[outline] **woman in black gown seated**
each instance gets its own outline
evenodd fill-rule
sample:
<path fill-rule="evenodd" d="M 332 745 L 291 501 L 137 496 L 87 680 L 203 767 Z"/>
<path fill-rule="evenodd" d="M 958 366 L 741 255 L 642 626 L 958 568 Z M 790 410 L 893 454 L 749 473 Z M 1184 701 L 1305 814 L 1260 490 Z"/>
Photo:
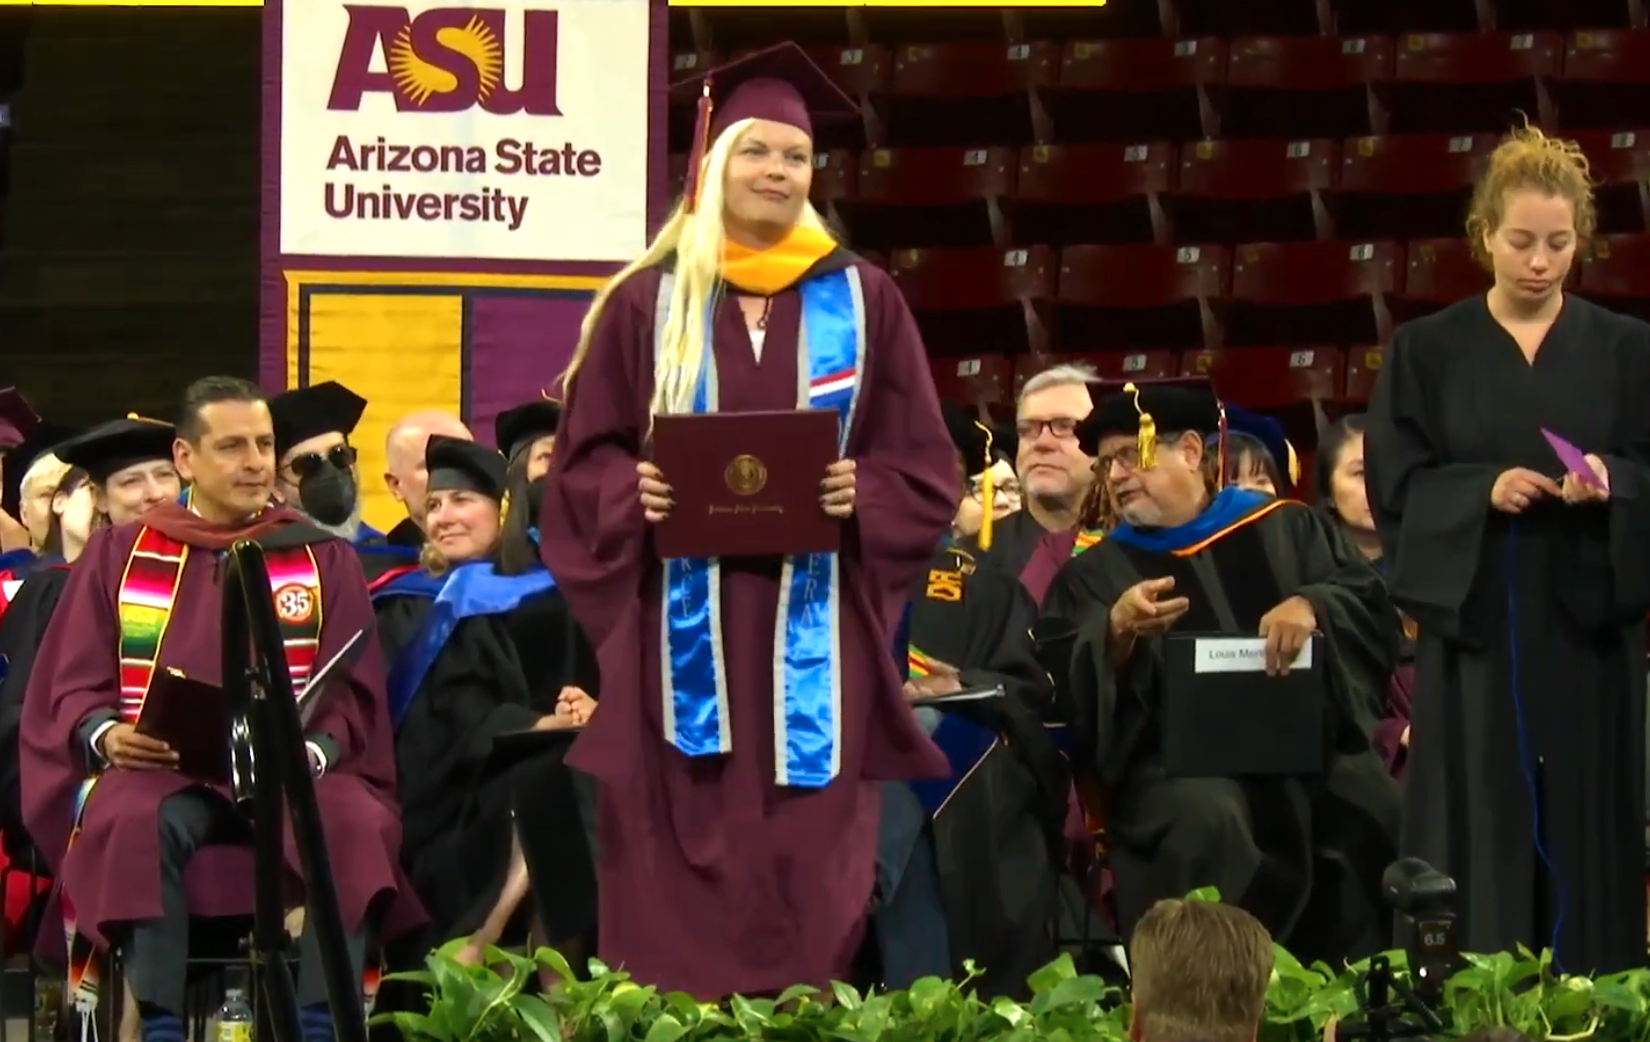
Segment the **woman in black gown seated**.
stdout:
<path fill-rule="evenodd" d="M 514 943 L 530 931 L 537 940 L 575 946 L 595 925 L 594 885 L 584 810 L 594 799 L 560 761 L 568 743 L 553 736 L 582 726 L 594 709 L 595 659 L 539 557 L 533 539 L 542 481 L 527 482 L 525 458 L 508 467 L 497 452 L 472 442 L 437 436 L 428 443 L 428 535 L 424 564 L 444 582 L 390 668 L 389 697 L 394 722 L 404 823 L 403 863 L 431 918 L 429 944 L 468 936 L 461 959 L 479 962 L 488 944 Z"/>

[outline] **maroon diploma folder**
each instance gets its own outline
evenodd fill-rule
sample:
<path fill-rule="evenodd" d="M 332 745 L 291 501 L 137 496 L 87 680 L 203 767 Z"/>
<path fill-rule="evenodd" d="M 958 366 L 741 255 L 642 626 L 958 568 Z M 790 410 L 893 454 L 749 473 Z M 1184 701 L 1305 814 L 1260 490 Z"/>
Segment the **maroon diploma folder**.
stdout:
<path fill-rule="evenodd" d="M 840 522 L 824 513 L 819 501 L 827 467 L 838 459 L 839 414 L 833 410 L 795 410 L 791 411 L 662 415 L 655 417 L 653 435 L 654 460 L 674 496 L 670 515 L 656 527 L 656 550 L 664 558 L 782 555 L 837 551 L 840 541 Z"/>
<path fill-rule="evenodd" d="M 178 770 L 187 776 L 207 781 L 222 782 L 229 780 L 231 763 L 230 738 L 225 695 L 221 688 L 166 669 L 156 669 L 135 729 L 138 733 L 166 742 L 179 757 Z"/>

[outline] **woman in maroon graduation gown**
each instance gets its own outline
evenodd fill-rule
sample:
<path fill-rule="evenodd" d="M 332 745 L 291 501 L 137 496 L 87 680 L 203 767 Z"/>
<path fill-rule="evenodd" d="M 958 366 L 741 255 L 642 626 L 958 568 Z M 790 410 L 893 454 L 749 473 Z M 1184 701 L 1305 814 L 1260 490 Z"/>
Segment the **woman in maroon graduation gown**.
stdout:
<path fill-rule="evenodd" d="M 684 201 L 643 255 L 597 295 L 569 370 L 564 412 L 540 523 L 544 559 L 598 651 L 604 703 L 568 760 L 602 782 L 599 954 L 646 982 L 703 996 L 760 993 L 847 976 L 860 943 L 872 885 L 881 780 L 945 775 L 947 766 L 906 707 L 890 650 L 909 587 L 948 528 L 956 503 L 955 458 L 913 319 L 887 276 L 836 245 L 807 201 L 813 166 L 811 117 L 853 111 L 849 103 L 794 45 L 784 45 L 713 74 L 718 97 L 700 103 L 709 143 Z M 841 461 L 821 475 L 822 508 L 843 524 L 840 554 L 660 561 L 648 528 L 669 513 L 671 476 L 645 462 L 652 417 L 665 412 L 791 410 L 802 404 L 839 410 L 846 438 Z M 660 613 L 666 595 L 689 611 Z"/>

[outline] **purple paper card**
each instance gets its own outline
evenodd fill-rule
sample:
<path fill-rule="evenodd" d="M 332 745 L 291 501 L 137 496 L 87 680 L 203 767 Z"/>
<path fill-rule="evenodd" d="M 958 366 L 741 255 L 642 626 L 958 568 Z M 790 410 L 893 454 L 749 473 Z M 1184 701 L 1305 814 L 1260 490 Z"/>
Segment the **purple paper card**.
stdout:
<path fill-rule="evenodd" d="M 1541 432 L 1569 473 L 1573 474 L 1584 484 L 1596 489 L 1602 489 L 1602 485 L 1582 451 L 1570 442 L 1542 427 Z"/>

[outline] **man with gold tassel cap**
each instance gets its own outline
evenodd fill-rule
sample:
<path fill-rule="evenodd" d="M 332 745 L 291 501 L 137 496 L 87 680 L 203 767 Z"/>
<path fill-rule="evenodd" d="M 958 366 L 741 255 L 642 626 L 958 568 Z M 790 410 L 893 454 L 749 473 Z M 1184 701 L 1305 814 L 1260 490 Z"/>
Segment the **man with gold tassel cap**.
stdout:
<path fill-rule="evenodd" d="M 1378 577 L 1304 505 L 1223 484 L 1225 419 L 1221 404 L 1206 380 L 1131 383 L 1101 398 L 1081 433 L 1093 444 L 1118 522 L 1070 560 L 1051 584 L 1042 610 L 1076 627 L 1069 677 L 1061 677 L 1080 781 L 1105 793 L 1109 809 L 1106 835 L 1124 936 L 1155 901 L 1209 885 L 1256 914 L 1290 950 L 1331 961 L 1379 951 L 1390 937 L 1378 879 L 1395 855 L 1399 792 L 1371 748 L 1370 694 L 1384 690 L 1395 659 L 1399 621 Z M 1321 697 L 1322 728 L 1270 717 L 1220 725 L 1185 715 L 1210 682 L 1183 659 L 1204 649 L 1173 638 L 1218 635 L 1260 641 L 1243 683 L 1265 686 L 1298 665 L 1310 675 L 1290 686 L 1289 702 Z M 1324 767 L 1309 774 L 1265 773 L 1242 754 L 1292 726 L 1289 752 Z M 1217 726 L 1235 751 L 1219 753 L 1243 776 L 1214 776 L 1200 726 Z M 1196 748 L 1199 764 L 1167 755 L 1171 748 Z M 1281 686 L 1266 692 L 1284 704 Z"/>
<path fill-rule="evenodd" d="M 568 761 L 601 781 L 600 956 L 646 983 L 710 998 L 736 992 L 759 994 L 846 977 L 862 944 L 873 885 L 881 781 L 944 775 L 948 766 L 905 703 L 891 651 L 907 593 L 947 529 L 957 505 L 957 465 L 914 321 L 890 278 L 836 243 L 809 202 L 817 120 L 854 114 L 853 105 L 799 49 L 787 43 L 715 72 L 690 88 L 702 98 L 687 195 L 644 253 L 596 296 L 565 379 L 564 409 L 539 524 L 544 560 L 598 652 L 605 704 L 575 744 Z M 839 551 L 781 556 L 660 559 L 651 530 L 672 513 L 672 475 L 650 462 L 653 420 L 661 414 L 770 412 L 801 407 L 837 412 L 839 460 L 818 475 L 818 509 L 841 523 Z M 663 612 L 667 600 L 697 608 Z"/>
<path fill-rule="evenodd" d="M 918 715 L 952 763 L 952 776 L 944 781 L 889 785 L 885 793 L 878 864 L 878 910 L 875 924 L 882 955 L 882 982 L 889 987 L 907 987 L 920 976 L 957 974 L 970 958 L 984 971 L 974 985 L 986 995 L 1022 992 L 1027 976 L 1056 955 L 1047 929 L 1053 910 L 1069 772 L 1040 720 L 1052 705 L 1052 684 L 1036 658 L 1030 630 L 1036 612 L 1028 596 L 1009 571 L 979 566 L 970 550 L 949 542 L 937 552 L 912 588 L 904 650 L 908 697 L 914 701 L 1000 686 L 1001 698 L 957 705 L 951 712 L 919 704 Z M 959 487 L 992 461 L 994 433 L 973 411 L 947 402 L 942 405 L 958 456 Z M 984 516 L 979 541 L 989 545 L 991 517 Z"/>
<path fill-rule="evenodd" d="M 60 950 L 68 935 L 72 990 L 83 1009 L 97 1000 L 95 949 L 120 944 L 147 1042 L 181 1042 L 190 917 L 247 914 L 253 902 L 248 826 L 227 798 L 227 772 L 194 777 L 165 742 L 135 729 L 148 699 L 179 695 L 159 682 L 180 675 L 209 686 L 222 683 L 223 557 L 241 539 L 262 544 L 293 691 L 302 692 L 312 671 L 373 622 L 361 567 L 351 547 L 271 502 L 275 478 L 275 434 L 266 399 L 257 387 L 237 378 L 208 376 L 184 393 L 174 449 L 178 473 L 193 485 L 189 504 L 163 503 L 134 521 L 97 530 L 76 563 L 46 633 L 24 699 L 20 754 L 24 822 L 59 883 L 53 901 L 60 928 L 41 929 L 42 948 Z M 421 917 L 397 866 L 401 829 L 395 802 L 392 736 L 385 703 L 383 665 L 375 642 L 368 638 L 319 693 L 303 737 L 351 956 L 360 972 L 369 931 L 392 935 Z M 312 928 L 299 937 L 298 992 L 307 1042 L 327 1042 L 334 1036 Z M 286 851 L 295 886 L 302 883 L 291 844 Z"/>

